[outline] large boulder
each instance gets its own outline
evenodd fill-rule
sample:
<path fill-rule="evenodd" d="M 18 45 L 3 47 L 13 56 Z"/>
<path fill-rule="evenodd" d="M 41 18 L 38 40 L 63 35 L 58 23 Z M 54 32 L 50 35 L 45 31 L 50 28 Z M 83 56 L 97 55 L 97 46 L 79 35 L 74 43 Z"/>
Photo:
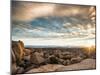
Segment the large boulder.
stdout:
<path fill-rule="evenodd" d="M 71 58 L 71 63 L 74 64 L 72 63 L 77 63 L 82 61 L 82 58 L 78 56 L 77 57 Z"/>
<path fill-rule="evenodd" d="M 31 63 L 36 64 L 37 64 L 37 65 L 42 63 L 46 61 L 45 60 L 43 57 L 43 53 L 36 52 L 32 53 L 30 58 L 31 60 L 30 59 Z"/>
<path fill-rule="evenodd" d="M 25 54 L 23 59 L 26 61 L 30 61 L 30 57 L 31 57 L 32 50 L 28 49 L 23 50 L 25 51 Z"/>
<path fill-rule="evenodd" d="M 24 49 L 25 55 L 26 56 L 30 55 L 32 52 L 32 50 L 28 49 Z"/>

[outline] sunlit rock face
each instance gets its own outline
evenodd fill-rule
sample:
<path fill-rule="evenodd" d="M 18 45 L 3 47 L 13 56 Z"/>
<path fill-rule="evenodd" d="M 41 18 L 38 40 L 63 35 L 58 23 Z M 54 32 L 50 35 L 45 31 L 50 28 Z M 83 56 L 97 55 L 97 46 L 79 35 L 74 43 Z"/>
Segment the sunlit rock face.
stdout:
<path fill-rule="evenodd" d="M 11 65 L 12 63 L 11 68 L 12 74 L 15 74 L 18 70 L 20 68 L 19 65 L 21 64 L 22 60 L 24 57 L 24 51 L 25 47 L 24 49 L 24 43 L 23 42 L 19 40 L 20 41 L 12 41 L 11 54 L 11 59 L 12 57 L 11 61 Z"/>
<path fill-rule="evenodd" d="M 16 62 L 20 63 L 24 56 L 24 43 L 23 42 L 19 40 L 20 41 L 12 41 L 12 48 L 11 52 L 12 58 L 12 63 L 15 63 L 13 62 L 18 63 Z"/>

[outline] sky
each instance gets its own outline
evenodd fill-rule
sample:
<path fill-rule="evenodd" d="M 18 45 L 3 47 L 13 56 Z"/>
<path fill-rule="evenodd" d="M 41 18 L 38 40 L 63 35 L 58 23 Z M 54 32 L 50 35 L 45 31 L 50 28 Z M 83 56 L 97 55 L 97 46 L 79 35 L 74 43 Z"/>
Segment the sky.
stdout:
<path fill-rule="evenodd" d="M 46 3 L 40 3 L 32 2 L 26 1 L 28 2 L 22 1 L 12 1 L 12 36 L 12 40 L 19 41 L 17 40 L 21 40 L 23 41 L 25 45 L 46 46 L 51 46 L 49 45 L 58 46 L 88 46 L 95 45 L 95 30 L 96 22 L 95 24 L 96 11 L 95 6 L 81 5 L 64 4 Z"/>

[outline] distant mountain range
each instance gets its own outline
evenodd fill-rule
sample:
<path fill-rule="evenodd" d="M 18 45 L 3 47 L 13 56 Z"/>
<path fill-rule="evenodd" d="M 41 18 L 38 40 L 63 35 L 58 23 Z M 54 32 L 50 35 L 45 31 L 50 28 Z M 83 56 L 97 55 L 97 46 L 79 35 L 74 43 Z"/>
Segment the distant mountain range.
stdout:
<path fill-rule="evenodd" d="M 50 45 L 35 45 L 37 46 L 33 45 L 25 45 L 25 48 L 84 48 L 81 46 L 62 46 Z"/>

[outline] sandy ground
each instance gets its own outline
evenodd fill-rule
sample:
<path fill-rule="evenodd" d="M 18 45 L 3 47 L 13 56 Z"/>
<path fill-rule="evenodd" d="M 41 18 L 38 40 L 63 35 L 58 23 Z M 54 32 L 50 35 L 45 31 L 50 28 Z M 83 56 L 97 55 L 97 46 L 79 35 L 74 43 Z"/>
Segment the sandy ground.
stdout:
<path fill-rule="evenodd" d="M 59 71 L 63 71 L 76 70 L 80 70 L 91 69 L 95 69 L 96 67 L 96 60 L 94 59 L 86 59 L 82 61 L 82 62 L 70 65 L 67 66 L 55 64 L 50 64 L 42 66 L 41 66 L 38 68 L 34 68 L 26 72 L 26 73 L 30 73 L 43 72 L 48 72 Z"/>

